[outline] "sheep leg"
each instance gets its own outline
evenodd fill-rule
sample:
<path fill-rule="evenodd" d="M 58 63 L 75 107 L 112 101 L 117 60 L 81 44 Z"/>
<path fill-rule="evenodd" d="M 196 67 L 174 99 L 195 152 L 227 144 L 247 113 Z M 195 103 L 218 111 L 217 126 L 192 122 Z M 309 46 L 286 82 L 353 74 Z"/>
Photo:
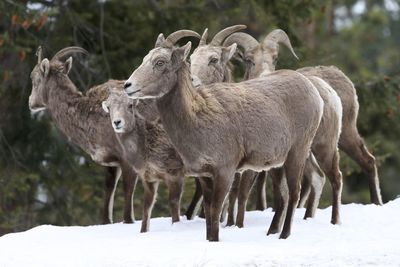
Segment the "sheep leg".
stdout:
<path fill-rule="evenodd" d="M 267 234 L 267 235 L 279 233 L 282 227 L 284 215 L 286 211 L 287 207 L 288 199 L 288 191 L 285 179 L 284 178 L 284 168 L 278 168 L 270 170 L 270 174 L 272 179 L 273 185 L 274 199 L 275 213 Z"/>
<path fill-rule="evenodd" d="M 203 208 L 206 221 L 206 239 L 210 241 L 211 233 L 211 213 L 210 213 L 212 198 L 213 183 L 212 179 L 211 179 L 207 177 L 199 177 L 199 182 L 200 182 L 203 194 Z"/>
<path fill-rule="evenodd" d="M 310 186 L 309 194 L 306 211 L 304 218 L 305 219 L 314 217 L 316 209 L 317 209 L 322 192 L 325 182 L 325 178 L 324 174 L 320 168 L 313 155 L 311 153 L 306 162 L 304 172 L 304 178 Z"/>
<path fill-rule="evenodd" d="M 121 172 L 119 167 L 105 167 L 105 195 L 103 213 L 103 221 L 102 219 L 103 224 L 109 224 L 113 222 L 112 218 L 113 212 L 113 208 L 114 198 L 116 187 L 118 180 L 120 177 Z"/>
<path fill-rule="evenodd" d="M 133 223 L 135 219 L 134 215 L 133 200 L 134 191 L 136 186 L 137 180 L 137 175 L 131 167 L 127 164 L 123 164 L 121 167 L 122 173 L 123 186 L 124 196 L 124 223 Z"/>
<path fill-rule="evenodd" d="M 202 200 L 202 194 L 200 182 L 199 183 L 198 178 L 194 178 L 195 182 L 195 191 L 193 197 L 189 206 L 185 214 L 185 215 L 187 218 L 187 220 L 192 220 L 194 217 L 196 213 L 197 208 Z"/>
<path fill-rule="evenodd" d="M 256 179 L 257 179 L 258 182 L 258 175 L 255 171 L 248 170 L 244 172 L 243 171 L 242 176 L 240 182 L 238 198 L 238 209 L 236 221 L 236 226 L 240 228 L 243 228 L 244 224 L 244 219 L 248 198 L 252 187 Z"/>
<path fill-rule="evenodd" d="M 318 161 L 322 169 L 326 174 L 331 184 L 332 190 L 332 197 L 333 195 L 332 204 L 332 211 L 331 224 L 340 224 L 340 214 L 339 212 L 341 203 L 342 181 L 342 176 L 341 172 L 339 168 L 339 154 L 336 149 L 329 157 L 324 155 L 321 156 L 316 154 Z"/>
<path fill-rule="evenodd" d="M 152 209 L 154 205 L 156 197 L 157 188 L 159 183 L 157 182 L 148 182 L 143 180 L 144 193 L 143 208 L 143 212 L 141 228 L 140 232 L 143 233 L 143 232 L 147 232 L 149 229 L 149 223 L 151 216 Z"/>
<path fill-rule="evenodd" d="M 204 203 L 203 200 L 200 207 L 199 218 L 203 218 L 204 219 L 206 218 L 205 213 Z M 204 198 L 203 199 L 204 201 Z"/>
<path fill-rule="evenodd" d="M 180 203 L 182 194 L 183 186 L 183 177 L 179 177 L 178 179 L 171 181 L 167 181 L 167 185 L 169 190 L 169 202 L 170 212 L 172 219 L 172 223 L 180 221 Z"/>
<path fill-rule="evenodd" d="M 298 150 L 292 150 L 289 154 L 284 166 L 285 171 L 286 175 L 286 179 L 289 191 L 289 201 L 283 228 L 279 238 L 281 239 L 285 239 L 290 236 L 292 223 L 295 211 L 298 204 L 299 199 L 300 195 L 300 186 L 301 178 L 303 174 L 304 164 L 305 166 L 305 160 L 301 161 L 302 158 L 307 158 L 307 153 L 297 153 Z"/>
<path fill-rule="evenodd" d="M 264 211 L 267 207 L 266 188 L 266 181 L 267 175 L 266 171 L 263 171 L 259 173 L 256 179 L 256 210 Z"/>
<path fill-rule="evenodd" d="M 218 220 L 222 223 L 224 222 L 227 216 L 229 205 L 229 201 L 230 200 L 226 199 L 223 204 L 221 212 L 220 220 Z"/>
<path fill-rule="evenodd" d="M 209 241 L 213 241 L 214 242 L 219 241 L 219 221 L 223 204 L 226 197 L 228 193 L 232 183 L 233 182 L 231 178 L 234 174 L 234 171 L 233 173 L 215 175 L 214 178 L 213 183 L 212 198 L 210 214 L 211 216 L 211 228 L 210 237 Z"/>
<path fill-rule="evenodd" d="M 310 194 L 311 190 L 312 177 L 311 175 L 312 170 L 305 170 L 304 173 L 304 175 L 301 186 L 300 198 L 298 206 L 298 208 L 304 208 L 305 205 Z M 307 162 L 306 165 L 307 167 Z"/>
<path fill-rule="evenodd" d="M 229 194 L 229 200 L 228 213 L 228 217 L 226 226 L 231 226 L 235 224 L 235 208 L 237 201 L 239 191 L 239 187 L 241 179 L 241 175 L 239 173 L 235 173 L 234 180 L 231 187 Z"/>
<path fill-rule="evenodd" d="M 347 127 L 343 123 L 343 127 L 339 142 L 339 148 L 342 150 L 359 165 L 368 178 L 371 202 L 378 205 L 382 205 L 383 204 L 380 190 L 378 173 L 376 165 L 375 158 L 368 150 L 363 140 L 355 127 Z"/>

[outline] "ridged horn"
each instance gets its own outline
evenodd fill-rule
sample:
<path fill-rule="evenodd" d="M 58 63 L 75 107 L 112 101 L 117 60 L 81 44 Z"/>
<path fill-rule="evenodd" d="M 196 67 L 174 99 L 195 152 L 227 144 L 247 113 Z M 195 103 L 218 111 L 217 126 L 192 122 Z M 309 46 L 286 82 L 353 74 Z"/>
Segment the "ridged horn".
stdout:
<path fill-rule="evenodd" d="M 206 28 L 203 33 L 200 40 L 199 45 L 200 46 L 202 46 L 206 45 L 207 41 L 208 33 L 208 28 Z"/>
<path fill-rule="evenodd" d="M 247 26 L 245 25 L 235 25 L 226 28 L 217 33 L 214 37 L 210 43 L 210 45 L 218 46 L 222 45 L 223 40 L 233 33 L 247 28 Z"/>
<path fill-rule="evenodd" d="M 51 61 L 56 60 L 61 60 L 65 57 L 72 53 L 82 53 L 86 55 L 90 54 L 88 52 L 88 51 L 80 47 L 74 46 L 70 47 L 67 47 L 63 49 L 62 49 L 55 54 L 51 60 Z"/>
<path fill-rule="evenodd" d="M 237 43 L 237 45 L 242 47 L 243 48 L 245 52 L 251 51 L 259 46 L 259 42 L 253 37 L 246 33 L 240 32 L 238 33 L 234 33 L 225 39 L 223 46 L 229 46 L 233 44 L 233 43 Z"/>
<path fill-rule="evenodd" d="M 179 30 L 170 34 L 165 40 L 167 44 L 172 46 L 176 44 L 177 41 L 185 37 L 196 37 L 200 39 L 201 36 L 196 32 L 195 31 L 187 30 Z"/>
<path fill-rule="evenodd" d="M 295 53 L 292 46 L 289 38 L 285 31 L 284 31 L 280 29 L 276 29 L 269 33 L 265 38 L 263 42 L 264 45 L 275 45 L 279 43 L 281 43 L 285 45 L 291 52 L 296 59 L 299 59 L 297 55 Z"/>
<path fill-rule="evenodd" d="M 42 48 L 43 47 L 39 46 L 35 54 L 38 58 L 38 62 L 39 64 L 42 60 L 43 59 Z"/>

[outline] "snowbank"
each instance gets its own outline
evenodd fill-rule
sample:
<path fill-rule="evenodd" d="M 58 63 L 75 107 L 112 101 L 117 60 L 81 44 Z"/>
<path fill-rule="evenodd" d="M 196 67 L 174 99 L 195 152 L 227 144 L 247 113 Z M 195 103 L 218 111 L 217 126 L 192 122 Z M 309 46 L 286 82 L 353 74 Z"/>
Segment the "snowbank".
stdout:
<path fill-rule="evenodd" d="M 0 238 L 0 266 L 108 266 L 279 266 L 400 266 L 400 199 L 396 199 L 383 206 L 352 204 L 342 206 L 342 225 L 334 226 L 329 223 L 331 209 L 318 210 L 314 219 L 302 220 L 304 209 L 297 210 L 293 226 L 292 235 L 286 240 L 279 240 L 278 235 L 266 236 L 266 231 L 272 219 L 273 214 L 270 208 L 263 212 L 254 211 L 246 213 L 245 228 L 239 229 L 235 227 L 221 228 L 220 233 L 221 243 L 212 243 L 205 241 L 205 221 L 197 218 L 193 221 L 185 221 L 172 225 L 169 218 L 155 218 L 151 220 L 149 233 L 139 234 L 140 222 L 130 225 L 119 224 L 81 227 L 60 227 L 48 225 L 39 226 L 25 232 L 9 234 Z"/>

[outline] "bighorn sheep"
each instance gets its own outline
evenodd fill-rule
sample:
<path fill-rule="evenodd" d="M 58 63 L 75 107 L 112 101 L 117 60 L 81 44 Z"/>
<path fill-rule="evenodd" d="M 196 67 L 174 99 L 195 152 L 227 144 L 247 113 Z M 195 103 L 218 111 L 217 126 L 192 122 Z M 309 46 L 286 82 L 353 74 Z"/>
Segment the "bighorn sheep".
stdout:
<path fill-rule="evenodd" d="M 126 94 L 132 98 L 155 98 L 163 126 L 182 159 L 187 172 L 195 176 L 199 177 L 203 192 L 206 217 L 207 239 L 211 241 L 219 241 L 219 221 L 222 205 L 232 183 L 234 172 L 249 169 L 259 171 L 281 166 L 285 169 L 289 192 L 289 203 L 283 228 L 280 238 L 287 238 L 290 234 L 293 215 L 299 199 L 300 180 L 306 159 L 310 152 L 311 144 L 321 119 L 323 108 L 323 101 L 310 81 L 301 74 L 290 70 L 278 71 L 266 77 L 238 83 L 220 83 L 204 86 L 196 90 L 192 84 L 189 66 L 186 61 L 191 48 L 191 43 L 177 48 L 160 33 L 155 46 L 144 58 L 142 63 L 124 84 Z M 279 232 L 284 210 L 277 211 L 270 229 L 274 233 Z"/>
<path fill-rule="evenodd" d="M 329 176 L 333 190 L 333 200 L 332 223 L 339 223 L 339 210 L 342 181 L 342 177 L 339 168 L 339 156 L 337 150 L 337 146 L 341 127 L 342 109 L 340 100 L 337 95 L 330 86 L 319 78 L 310 76 L 309 79 L 317 89 L 324 101 L 324 110 L 322 120 L 315 137 L 313 141 L 312 150 L 318 160 L 322 165 L 322 169 Z M 221 43 L 211 43 L 206 46 L 207 28 L 202 37 L 202 45 L 197 48 L 191 56 L 191 73 L 201 84 L 203 80 L 213 83 L 223 81 L 224 73 L 229 73 L 229 67 L 228 62 L 235 52 L 236 48 L 236 43 L 230 43 L 230 47 L 223 47 Z M 316 210 L 325 180 L 317 164 L 311 158 L 306 163 L 306 167 L 304 172 L 305 180 L 312 186 L 309 204 L 306 211 L 305 218 L 313 217 Z M 236 223 L 238 227 L 243 227 L 243 221 L 247 197 L 252 184 L 251 180 L 247 181 L 241 181 L 239 188 L 241 198 L 238 199 L 239 206 Z M 228 225 L 234 224 L 233 211 L 231 207 L 229 215 Z M 278 190 L 276 182 L 274 182 L 274 192 Z M 278 182 L 281 178 L 275 176 Z"/>
<path fill-rule="evenodd" d="M 66 57 L 76 52 L 88 54 L 86 50 L 78 47 L 70 47 L 60 50 L 50 61 L 46 58 L 42 59 L 42 51 L 40 46 L 37 53 L 39 61 L 31 73 L 32 91 L 29 100 L 29 108 L 33 111 L 48 109 L 56 125 L 68 138 L 71 142 L 77 145 L 92 157 L 95 162 L 106 167 L 106 192 L 103 216 L 103 223 L 112 223 L 113 198 L 117 182 L 122 172 L 125 203 L 124 210 L 124 223 L 130 223 L 134 222 L 133 203 L 133 194 L 136 183 L 136 175 L 130 165 L 123 157 L 123 152 L 106 115 L 101 108 L 101 102 L 107 98 L 109 92 L 105 88 L 112 86 L 123 85 L 121 81 L 110 80 L 104 84 L 95 87 L 89 90 L 86 97 L 79 91 L 68 77 L 72 64 L 72 56 L 65 61 Z"/>
<path fill-rule="evenodd" d="M 110 88 L 110 93 L 108 99 L 103 102 L 103 108 L 110 116 L 112 126 L 120 143 L 124 149 L 124 158 L 128 160 L 131 165 L 138 174 L 142 181 L 144 189 L 143 214 L 141 232 L 146 232 L 148 231 L 152 208 L 154 203 L 159 182 L 164 180 L 169 190 L 169 205 L 173 223 L 180 221 L 180 202 L 183 184 L 184 174 L 183 163 L 170 141 L 162 126 L 155 122 L 149 122 L 139 116 L 135 110 L 136 101 L 130 99 L 126 97 L 123 91 L 123 86 L 116 88 Z M 142 114 L 148 112 L 142 110 Z M 157 109 L 155 105 L 152 109 Z M 138 103 L 139 106 L 144 103 Z"/>
<path fill-rule="evenodd" d="M 315 67 L 307 67 L 296 70 L 307 76 L 317 76 L 327 82 L 337 93 L 342 103 L 343 108 L 342 131 L 339 141 L 339 148 L 343 151 L 358 164 L 367 176 L 369 184 L 371 202 L 378 205 L 382 205 L 382 199 L 380 191 L 378 174 L 374 156 L 368 150 L 364 142 L 357 129 L 357 120 L 359 105 L 355 88 L 352 82 L 344 73 L 334 66 L 319 66 Z M 228 46 L 234 43 L 244 48 L 244 53 L 243 57 L 246 64 L 246 78 L 257 77 L 263 73 L 266 74 L 275 70 L 279 48 L 279 43 L 286 45 L 292 52 L 295 55 L 291 46 L 290 41 L 287 35 L 283 30 L 277 29 L 268 34 L 262 43 L 260 43 L 250 35 L 243 33 L 235 33 L 226 39 L 224 45 Z"/>
<path fill-rule="evenodd" d="M 191 69 L 193 84 L 198 85 L 202 84 L 206 85 L 217 82 L 233 82 L 230 66 L 230 60 L 236 50 L 236 44 L 232 44 L 229 48 L 222 47 L 222 42 L 231 34 L 237 31 L 245 29 L 246 25 L 235 25 L 224 29 L 218 32 L 207 45 L 208 29 L 205 30 L 200 41 L 198 46 L 191 57 Z M 265 176 L 264 170 L 259 176 L 254 172 L 248 169 L 241 175 L 235 175 L 235 180 L 232 185 L 229 195 L 229 202 L 227 226 L 235 225 L 234 218 L 234 211 L 236 200 L 238 200 L 238 217 L 244 216 L 241 211 L 246 206 L 249 190 L 253 184 L 255 178 L 257 177 L 257 194 L 256 209 L 263 210 L 266 208 Z M 208 70 L 207 75 L 203 72 L 205 68 Z M 241 227 L 244 225 L 238 222 L 237 226 Z M 202 74 L 197 75 L 200 71 Z M 239 194 L 239 187 L 241 189 Z"/>

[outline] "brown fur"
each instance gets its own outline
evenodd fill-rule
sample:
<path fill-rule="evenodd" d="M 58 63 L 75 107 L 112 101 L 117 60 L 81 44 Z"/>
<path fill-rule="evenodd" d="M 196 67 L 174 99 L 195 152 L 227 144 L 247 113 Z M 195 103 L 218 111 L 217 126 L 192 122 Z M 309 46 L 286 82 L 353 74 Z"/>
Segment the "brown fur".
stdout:
<path fill-rule="evenodd" d="M 55 60 L 49 61 L 45 59 L 36 65 L 31 74 L 33 88 L 29 100 L 29 105 L 32 110 L 47 109 L 51 115 L 57 127 L 65 134 L 69 141 L 77 145 L 92 157 L 95 162 L 106 167 L 106 193 L 103 214 L 103 223 L 112 223 L 112 212 L 113 200 L 116 184 L 122 171 L 125 201 L 124 214 L 124 222 L 131 224 L 134 220 L 132 196 L 136 182 L 136 174 L 122 156 L 122 148 L 115 137 L 107 115 L 101 108 L 101 104 L 108 96 L 108 87 L 112 87 L 118 85 L 122 85 L 122 81 L 116 81 L 112 80 L 93 88 L 88 91 L 87 95 L 83 95 L 74 85 L 67 75 L 71 66 L 72 58 L 69 58 L 66 62 L 62 62 Z"/>
<path fill-rule="evenodd" d="M 183 160 L 187 172 L 200 178 L 204 196 L 207 227 L 207 240 L 218 241 L 219 220 L 223 203 L 232 181 L 234 172 L 249 169 L 258 170 L 271 168 L 283 164 L 286 174 L 290 193 L 289 202 L 281 238 L 289 237 L 294 210 L 298 202 L 301 175 L 310 150 L 312 140 L 316 132 L 322 115 L 323 101 L 309 80 L 299 73 L 287 70 L 277 72 L 267 77 L 235 84 L 231 83 L 219 83 L 201 87 L 196 91 L 192 85 L 189 68 L 185 61 L 190 49 L 190 44 L 181 48 L 157 47 L 150 52 L 126 82 L 125 91 L 131 98 L 157 98 L 157 104 L 164 127 L 172 142 Z"/>
<path fill-rule="evenodd" d="M 322 156 L 332 160 L 333 156 L 337 153 L 337 146 L 340 133 L 342 112 L 340 100 L 334 91 L 327 84 L 310 75 L 309 78 L 319 92 L 324 101 L 324 111 L 322 120 L 313 143 L 313 152 L 318 154 L 317 158 L 322 160 Z M 192 75 L 206 84 L 224 81 L 222 69 L 230 69 L 226 61 L 218 61 L 218 68 L 208 63 L 208 58 L 214 57 L 218 52 L 222 55 L 223 47 L 215 47 L 203 46 L 196 49 L 191 56 L 191 67 Z M 319 201 L 325 179 L 321 174 L 320 167 L 316 164 L 312 164 L 311 160 L 306 161 L 305 176 L 305 181 L 303 184 L 301 196 L 301 202 L 305 202 L 310 192 L 311 192 L 310 198 L 305 217 L 313 217 Z M 339 208 L 342 180 L 338 165 L 330 164 L 325 164 L 324 169 L 332 175 L 335 189 L 333 193 L 335 206 L 332 218 L 332 222 L 339 223 Z M 240 195 L 248 195 L 254 180 L 254 175 L 247 175 L 248 181 L 237 181 L 231 190 L 229 214 L 227 224 L 232 226 L 235 222 L 233 215 L 235 201 L 240 191 L 248 191 L 246 192 L 241 192 Z M 273 63 L 272 58 L 277 56 L 277 52 L 266 59 L 262 58 L 262 51 L 255 51 L 251 56 L 246 54 L 246 58 L 255 64 L 250 64 L 253 68 L 247 68 L 247 77 L 256 77 L 264 71 L 261 67 L 266 67 Z M 239 205 L 236 226 L 243 227 L 244 210 L 240 210 L 241 208 L 245 209 L 245 205 L 239 201 Z M 260 179 L 260 188 L 265 184 L 265 179 Z M 263 45 L 263 49 L 270 52 L 271 48 Z M 272 233 L 279 230 L 277 227 Z M 277 206 L 280 204 L 273 203 Z M 334 167 L 335 171 L 331 171 Z M 240 177 L 235 178 L 240 180 Z"/>
<path fill-rule="evenodd" d="M 182 160 L 172 145 L 166 133 L 161 125 L 156 122 L 148 122 L 138 115 L 136 109 L 142 105 L 141 103 L 137 104 L 135 100 L 131 100 L 125 96 L 121 86 L 111 89 L 110 94 L 107 100 L 102 103 L 110 114 L 111 123 L 115 130 L 118 139 L 124 149 L 124 156 L 141 178 L 144 186 L 143 216 L 142 221 L 141 232 L 147 232 L 149 228 L 149 222 L 153 205 L 155 201 L 157 188 L 160 181 L 165 182 L 169 190 L 169 200 L 170 210 L 172 217 L 172 222 L 176 222 L 180 220 L 180 202 L 183 185 L 184 172 Z M 147 113 L 142 110 L 141 112 Z"/>
<path fill-rule="evenodd" d="M 321 78 L 329 84 L 337 93 L 342 103 L 343 108 L 342 127 L 342 132 L 339 141 L 339 148 L 347 154 L 358 164 L 367 176 L 370 192 L 371 202 L 378 205 L 382 205 L 382 199 L 380 190 L 378 173 L 374 156 L 370 153 L 357 129 L 357 120 L 359 105 L 355 88 L 350 79 L 340 70 L 336 67 L 332 66 L 318 66 L 314 67 L 307 67 L 296 70 L 307 76 L 315 76 Z M 279 46 L 275 46 L 275 49 L 267 49 L 260 45 L 249 51 L 245 51 L 243 58 L 249 62 L 246 66 L 246 72 L 249 77 L 263 75 L 265 75 L 275 70 L 276 60 L 272 59 L 277 57 Z"/>
<path fill-rule="evenodd" d="M 219 45 L 212 45 L 208 44 L 197 47 L 190 57 L 191 59 L 191 72 L 193 83 L 195 86 L 200 84 L 207 85 L 218 82 L 233 82 L 231 71 L 231 65 L 230 60 L 234 54 L 237 46 L 226 48 Z M 245 204 L 241 202 L 243 199 L 238 200 L 238 196 L 248 195 L 249 192 L 245 193 L 239 193 L 240 188 L 244 188 L 241 190 L 247 190 L 247 185 L 252 185 L 254 181 L 254 176 L 257 175 L 250 170 L 246 173 L 245 177 L 251 177 L 252 181 L 240 182 L 240 176 L 235 175 L 235 180 L 237 180 L 232 187 L 229 194 L 228 202 L 229 204 L 227 226 L 235 225 L 234 213 L 236 201 L 238 201 L 239 208 L 238 211 L 238 216 L 244 212 L 239 209 L 245 206 Z M 266 208 L 266 200 L 265 189 L 265 176 L 260 175 L 257 181 L 257 204 L 256 209 L 263 210 Z M 243 223 L 244 222 L 236 224 L 240 227 L 244 224 Z"/>

